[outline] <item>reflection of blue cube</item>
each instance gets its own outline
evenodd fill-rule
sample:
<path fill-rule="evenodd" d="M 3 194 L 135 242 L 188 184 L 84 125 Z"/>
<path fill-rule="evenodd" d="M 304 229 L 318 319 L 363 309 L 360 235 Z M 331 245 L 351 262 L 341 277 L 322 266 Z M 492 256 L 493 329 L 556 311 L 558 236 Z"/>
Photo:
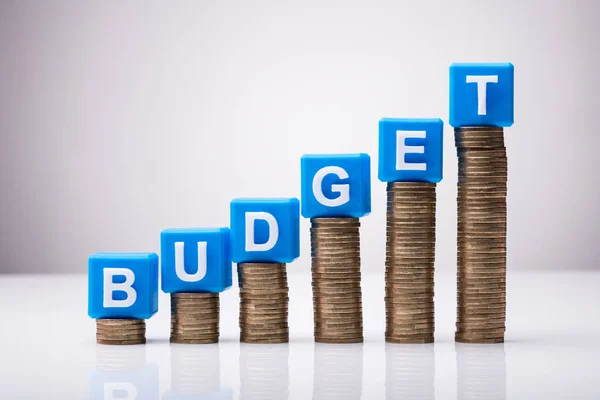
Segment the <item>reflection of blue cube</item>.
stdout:
<path fill-rule="evenodd" d="M 289 263 L 299 256 L 299 201 L 295 198 L 282 198 L 280 199 L 233 199 L 230 206 L 232 259 L 235 263 L 251 262 L 264 262 Z"/>
<path fill-rule="evenodd" d="M 371 210 L 370 175 L 370 157 L 366 154 L 338 154 L 334 155 L 304 155 L 301 159 L 301 206 L 302 214 L 305 218 L 322 217 L 353 217 L 358 218 L 369 214 Z"/>
<path fill-rule="evenodd" d="M 378 179 L 384 182 L 427 182 L 436 183 L 442 181 L 443 155 L 443 122 L 439 119 L 398 119 L 384 118 L 379 121 L 379 144 Z"/>
<path fill-rule="evenodd" d="M 88 313 L 90 317 L 95 319 L 106 318 L 148 319 L 158 311 L 158 255 L 154 253 L 96 253 L 89 257 L 88 272 Z"/>
<path fill-rule="evenodd" d="M 158 400 L 160 396 L 158 367 L 153 364 L 148 364 L 143 367 L 138 369 L 124 370 L 94 370 L 89 373 L 89 399 L 97 400 L 116 399 L 139 399 Z"/>
<path fill-rule="evenodd" d="M 164 230 L 161 234 L 161 282 L 162 290 L 167 293 L 188 292 L 221 292 L 230 287 L 232 283 L 232 270 L 230 250 L 230 234 L 228 228 L 214 228 L 190 229 L 172 229 Z"/>
<path fill-rule="evenodd" d="M 496 64 L 453 64 L 450 68 L 450 113 L 449 122 L 452 127 L 471 126 L 489 126 L 510 127 L 514 121 L 514 66 L 510 63 L 498 63 Z"/>

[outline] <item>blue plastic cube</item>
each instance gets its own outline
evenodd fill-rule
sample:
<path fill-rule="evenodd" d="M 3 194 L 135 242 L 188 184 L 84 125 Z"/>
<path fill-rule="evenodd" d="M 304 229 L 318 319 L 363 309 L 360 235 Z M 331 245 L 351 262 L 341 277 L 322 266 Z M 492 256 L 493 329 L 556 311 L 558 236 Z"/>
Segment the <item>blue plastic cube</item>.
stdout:
<path fill-rule="evenodd" d="M 97 253 L 90 256 L 88 266 L 88 313 L 90 317 L 95 319 L 108 318 L 140 319 L 148 319 L 158 311 L 158 255 L 154 253 Z"/>
<path fill-rule="evenodd" d="M 168 229 L 161 232 L 161 288 L 166 293 L 191 292 L 210 292 L 215 293 L 223 291 L 232 286 L 232 271 L 230 241 L 230 233 L 228 228 L 186 228 L 182 229 Z"/>
<path fill-rule="evenodd" d="M 482 64 L 467 64 L 452 64 L 450 68 L 450 113 L 449 122 L 452 127 L 471 126 L 490 126 L 507 127 L 512 126 L 514 119 L 514 66 L 510 63 Z"/>
<path fill-rule="evenodd" d="M 350 217 L 359 218 L 371 213 L 370 170 L 370 158 L 368 154 L 337 154 L 333 155 L 304 155 L 301 159 L 301 213 L 305 218 L 322 217 Z"/>
<path fill-rule="evenodd" d="M 237 263 L 250 262 L 263 262 L 288 263 L 299 257 L 299 201 L 295 198 L 280 198 L 278 199 L 233 199 L 230 205 L 232 260 Z"/>
<path fill-rule="evenodd" d="M 436 183 L 442 181 L 443 157 L 443 123 L 441 119 L 400 119 L 384 118 L 379 121 L 379 146 L 378 177 L 381 182 L 427 182 Z"/>

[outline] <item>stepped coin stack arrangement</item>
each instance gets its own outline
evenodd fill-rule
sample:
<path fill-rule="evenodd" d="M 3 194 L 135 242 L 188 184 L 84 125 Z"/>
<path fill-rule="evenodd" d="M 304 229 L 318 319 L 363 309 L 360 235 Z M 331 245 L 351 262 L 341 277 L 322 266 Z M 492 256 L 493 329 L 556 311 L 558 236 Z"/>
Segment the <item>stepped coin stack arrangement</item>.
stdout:
<path fill-rule="evenodd" d="M 280 263 L 239 263 L 238 268 L 240 307 L 239 319 L 240 333 L 240 341 L 244 343 L 285 343 L 289 341 L 288 315 L 288 290 L 286 264 Z"/>
<path fill-rule="evenodd" d="M 316 342 L 329 343 L 354 343 L 363 341 L 361 277 L 360 266 L 360 223 L 358 218 L 311 218 L 311 234 L 312 282 L 314 313 L 314 336 Z"/>
<path fill-rule="evenodd" d="M 195 344 L 202 344 L 217 343 L 219 340 L 219 293 L 171 293 L 171 328 L 170 343 Z"/>
<path fill-rule="evenodd" d="M 390 182 L 387 186 L 387 210 L 386 265 L 385 279 L 386 329 L 385 336 L 388 343 L 432 343 L 434 339 L 434 287 L 436 184 L 425 182 Z"/>
<path fill-rule="evenodd" d="M 455 141 L 458 154 L 459 173 L 458 178 L 458 276 L 458 299 L 456 341 L 468 343 L 498 343 L 504 341 L 506 309 L 506 227 L 507 160 L 502 127 L 462 127 L 455 129 Z"/>
<path fill-rule="evenodd" d="M 141 319 L 96 319 L 96 339 L 98 344 L 119 345 L 129 345 L 142 344 L 146 343 L 146 339 L 145 335 L 146 331 L 146 325 L 145 320 Z"/>
<path fill-rule="evenodd" d="M 300 256 L 300 215 L 310 220 L 311 266 L 315 342 L 338 344 L 364 342 L 361 276 L 361 218 L 371 213 L 371 162 L 369 154 L 353 154 L 310 154 L 301 156 L 301 202 L 296 198 L 237 198 L 230 202 L 230 227 L 167 229 L 161 233 L 161 269 L 156 253 L 97 253 L 90 256 L 88 267 L 88 315 L 97 321 L 96 341 L 103 344 L 145 344 L 145 321 L 158 312 L 158 285 L 160 272 L 162 291 L 171 295 L 171 342 L 190 344 L 216 343 L 219 339 L 219 294 L 232 286 L 232 263 L 237 263 L 240 292 L 239 321 L 241 343 L 273 344 L 289 342 L 288 312 L 289 294 L 286 266 Z M 449 124 L 453 127 L 458 160 L 457 231 L 457 317 L 455 337 L 456 342 L 479 344 L 504 343 L 506 324 L 507 157 L 503 130 L 514 123 L 514 66 L 509 63 L 482 64 L 454 64 L 450 66 Z M 378 179 L 387 184 L 385 283 L 385 341 L 391 344 L 422 344 L 434 342 L 435 327 L 434 286 L 436 227 L 436 187 L 443 177 L 443 123 L 441 119 L 411 118 L 382 118 L 379 122 Z"/>

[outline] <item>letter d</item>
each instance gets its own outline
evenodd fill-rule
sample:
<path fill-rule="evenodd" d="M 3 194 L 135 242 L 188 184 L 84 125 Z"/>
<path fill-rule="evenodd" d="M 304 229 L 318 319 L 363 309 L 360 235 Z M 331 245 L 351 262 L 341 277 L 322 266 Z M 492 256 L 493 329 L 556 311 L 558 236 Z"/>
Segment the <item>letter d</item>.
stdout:
<path fill-rule="evenodd" d="M 265 212 L 246 212 L 245 215 L 246 241 L 245 239 L 245 251 L 267 251 L 273 248 L 277 242 L 278 238 L 278 222 L 272 214 Z M 266 243 L 259 244 L 255 243 L 255 220 L 263 220 L 267 222 L 269 227 L 269 237 Z"/>

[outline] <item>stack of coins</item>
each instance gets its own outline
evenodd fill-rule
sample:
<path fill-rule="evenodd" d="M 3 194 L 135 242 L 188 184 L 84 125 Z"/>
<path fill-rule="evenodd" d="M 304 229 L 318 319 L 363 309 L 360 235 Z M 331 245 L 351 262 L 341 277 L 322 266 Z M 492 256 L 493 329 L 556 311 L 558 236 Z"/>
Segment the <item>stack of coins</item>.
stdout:
<path fill-rule="evenodd" d="M 96 336 L 98 344 L 117 345 L 133 345 L 146 343 L 145 332 L 146 334 L 146 327 L 145 320 L 141 319 L 96 319 Z"/>
<path fill-rule="evenodd" d="M 458 257 L 458 299 L 456 341 L 467 343 L 502 343 L 504 339 L 506 310 L 506 227 L 507 160 L 502 127 L 462 127 L 455 129 L 455 141 L 457 149 L 459 169 L 458 186 Z"/>
<path fill-rule="evenodd" d="M 363 341 L 363 329 L 361 279 L 360 264 L 360 223 L 358 218 L 311 218 L 312 285 L 313 293 L 314 319 L 314 336 L 316 342 L 327 343 L 357 343 Z"/>
<path fill-rule="evenodd" d="M 432 343 L 434 339 L 434 278 L 435 242 L 436 184 L 425 182 L 389 182 L 387 186 L 387 216 L 385 294 L 386 314 L 386 341 L 390 343 L 416 344 L 421 343 Z"/>
<path fill-rule="evenodd" d="M 246 343 L 285 343 L 289 341 L 288 315 L 288 304 L 289 300 L 286 268 L 286 264 L 280 263 L 239 263 L 238 268 L 238 278 L 240 289 L 240 313 L 239 318 L 240 332 L 240 341 Z"/>
<path fill-rule="evenodd" d="M 171 293 L 171 332 L 170 343 L 195 344 L 202 344 L 217 343 L 219 339 L 219 293 Z"/>

